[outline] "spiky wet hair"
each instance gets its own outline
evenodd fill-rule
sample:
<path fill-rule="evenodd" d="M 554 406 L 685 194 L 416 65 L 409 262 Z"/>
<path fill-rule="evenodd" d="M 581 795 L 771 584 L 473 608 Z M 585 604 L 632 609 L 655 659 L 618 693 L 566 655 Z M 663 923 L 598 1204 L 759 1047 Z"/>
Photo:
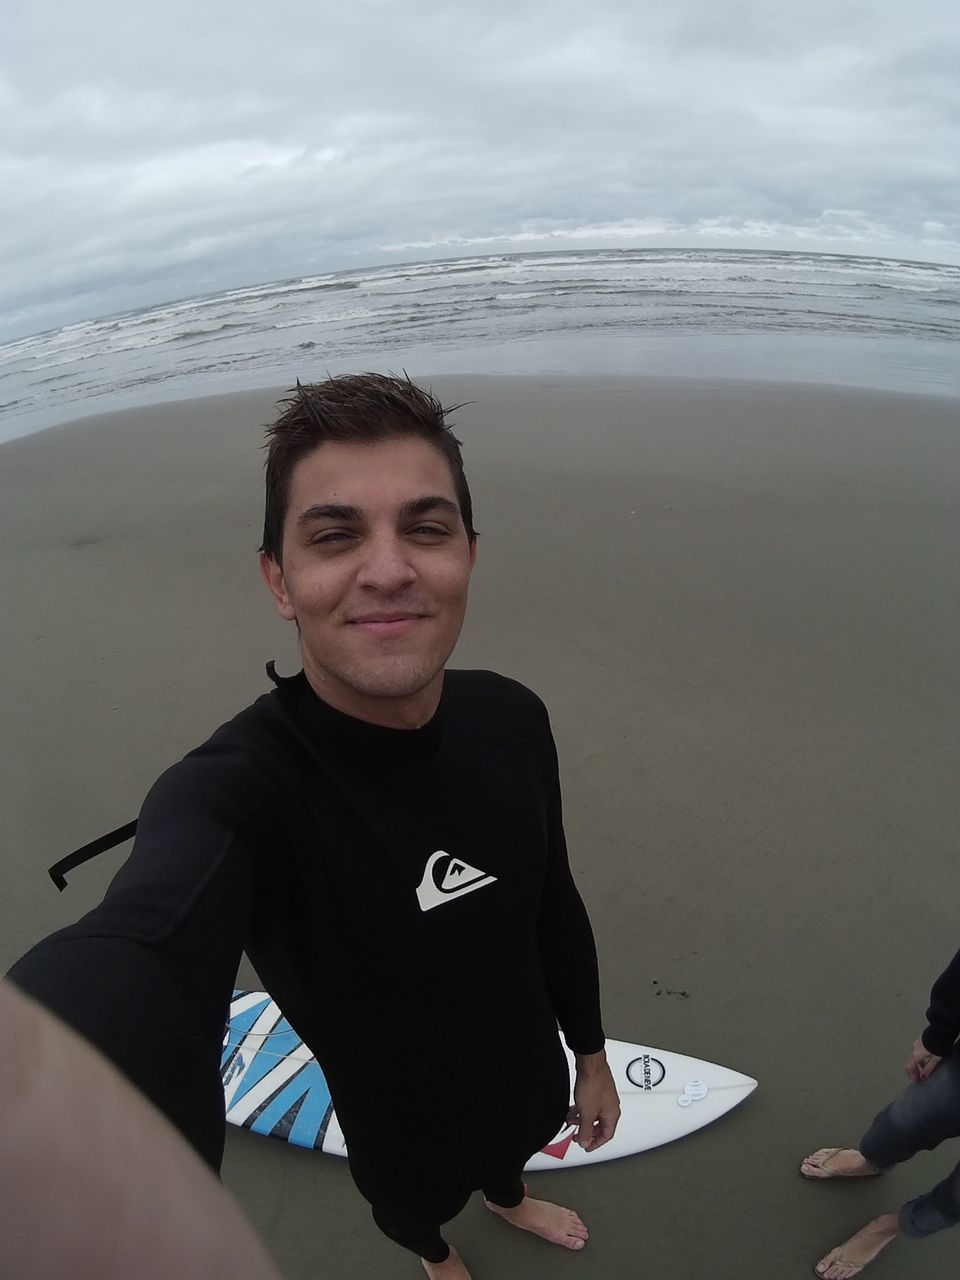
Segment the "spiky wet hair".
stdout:
<path fill-rule="evenodd" d="M 471 544 L 475 539 L 471 498 L 464 472 L 460 445 L 445 418 L 463 405 L 457 404 L 446 410 L 432 394 L 416 386 L 408 377 L 367 373 L 336 376 L 317 383 L 301 384 L 298 378 L 295 389 L 279 403 L 281 411 L 275 422 L 266 429 L 265 508 L 263 541 L 260 550 L 277 563 L 282 563 L 283 530 L 289 499 L 293 471 L 300 460 L 326 442 L 373 443 L 389 439 L 411 437 L 427 440 L 443 456 L 449 465 L 464 527 Z"/>

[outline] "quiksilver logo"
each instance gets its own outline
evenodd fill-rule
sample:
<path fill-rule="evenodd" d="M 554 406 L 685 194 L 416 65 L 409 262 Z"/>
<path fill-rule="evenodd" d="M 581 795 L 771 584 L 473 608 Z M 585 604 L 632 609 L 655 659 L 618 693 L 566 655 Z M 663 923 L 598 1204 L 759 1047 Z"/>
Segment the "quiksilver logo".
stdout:
<path fill-rule="evenodd" d="M 427 861 L 421 882 L 417 890 L 417 897 L 421 910 L 425 912 L 454 898 L 458 898 L 495 882 L 496 878 L 441 850 L 432 854 Z"/>

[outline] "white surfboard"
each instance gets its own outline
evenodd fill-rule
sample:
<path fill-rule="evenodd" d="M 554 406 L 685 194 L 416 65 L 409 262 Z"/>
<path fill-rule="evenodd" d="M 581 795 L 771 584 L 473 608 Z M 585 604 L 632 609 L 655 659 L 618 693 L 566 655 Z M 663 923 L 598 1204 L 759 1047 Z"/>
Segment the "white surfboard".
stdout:
<path fill-rule="evenodd" d="M 312 1053 L 289 1026 L 275 1002 L 264 992 L 235 991 L 224 1039 L 221 1067 L 228 1123 L 298 1145 L 345 1157 L 346 1146 L 323 1074 Z M 622 1113 L 615 1137 L 593 1153 L 587 1153 L 573 1141 L 575 1126 L 565 1125 L 550 1143 L 528 1161 L 526 1169 L 531 1171 L 571 1167 L 610 1160 L 644 1151 L 680 1138 L 715 1120 L 745 1099 L 756 1088 L 756 1080 L 725 1067 L 664 1050 L 608 1039 L 605 1050 L 620 1096 Z M 568 1050 L 571 1073 L 571 1095 L 574 1060 Z"/>

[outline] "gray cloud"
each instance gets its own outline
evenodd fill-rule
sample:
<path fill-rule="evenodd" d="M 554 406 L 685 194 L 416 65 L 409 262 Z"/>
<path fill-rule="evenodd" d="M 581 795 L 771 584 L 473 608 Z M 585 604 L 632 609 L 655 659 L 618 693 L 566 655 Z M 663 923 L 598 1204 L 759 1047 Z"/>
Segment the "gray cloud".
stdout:
<path fill-rule="evenodd" d="M 16 10 L 0 58 L 0 183 L 0 305 L 7 335 L 85 315 L 235 284 L 480 246 L 676 243 L 821 248 L 960 262 L 960 88 L 960 15 L 947 0 L 855 3 L 676 0 L 670 6 L 632 3 L 388 3 L 360 0 L 346 7 L 171 2 L 151 12 L 113 0 L 52 1 Z"/>

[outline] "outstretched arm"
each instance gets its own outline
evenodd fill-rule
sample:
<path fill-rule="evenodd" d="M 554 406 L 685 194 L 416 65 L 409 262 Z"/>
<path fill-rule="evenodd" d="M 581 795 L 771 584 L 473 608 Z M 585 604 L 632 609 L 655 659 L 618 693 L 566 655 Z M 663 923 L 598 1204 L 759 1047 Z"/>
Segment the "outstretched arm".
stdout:
<path fill-rule="evenodd" d="M 235 1203 L 166 1120 L 94 1049 L 40 1006 L 3 980 L 0 984 L 0 1024 L 4 1029 L 4 1052 L 0 1056 L 0 1230 L 4 1272 L 21 1280 L 43 1280 L 60 1275 L 122 1280 L 134 1273 L 142 1280 L 203 1280 L 226 1275 L 233 1280 L 279 1280 L 279 1274 Z"/>
<path fill-rule="evenodd" d="M 18 988 L 87 1040 L 171 1121 L 215 1171 L 219 1169 L 224 1145 L 224 1104 L 220 1073 L 223 1030 L 244 940 L 253 892 L 254 842 L 234 803 L 240 784 L 229 786 L 201 752 L 173 767 L 156 782 L 142 806 L 134 849 L 113 880 L 102 902 L 77 922 L 45 938 L 14 964 L 8 976 Z"/>

